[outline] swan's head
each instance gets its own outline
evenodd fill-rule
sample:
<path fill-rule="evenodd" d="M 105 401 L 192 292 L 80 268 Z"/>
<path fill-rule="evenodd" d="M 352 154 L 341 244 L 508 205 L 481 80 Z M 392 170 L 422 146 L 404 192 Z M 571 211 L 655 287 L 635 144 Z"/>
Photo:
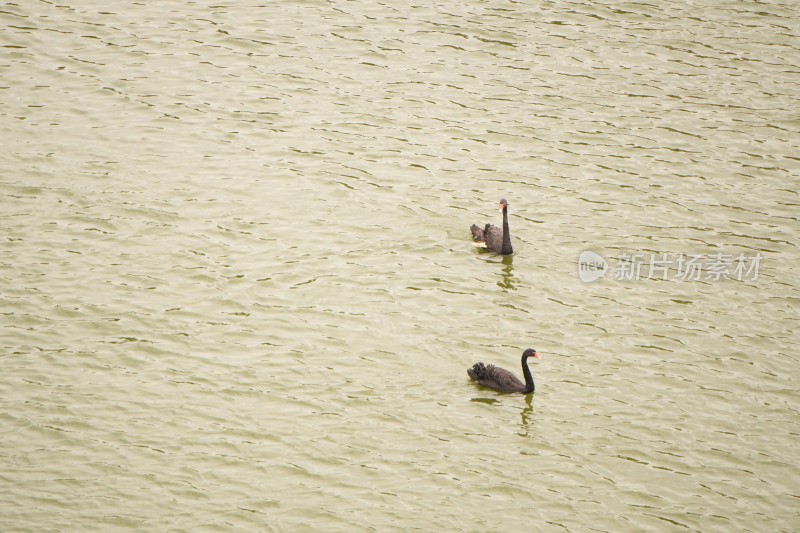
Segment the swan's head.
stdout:
<path fill-rule="evenodd" d="M 536 359 L 540 359 L 540 356 L 536 350 L 531 348 L 524 350 L 523 357 L 525 358 L 532 357 Z"/>
<path fill-rule="evenodd" d="M 500 201 L 499 210 L 501 211 L 507 208 L 508 206 L 508 204 L 506 200 L 505 199 L 501 199 Z"/>

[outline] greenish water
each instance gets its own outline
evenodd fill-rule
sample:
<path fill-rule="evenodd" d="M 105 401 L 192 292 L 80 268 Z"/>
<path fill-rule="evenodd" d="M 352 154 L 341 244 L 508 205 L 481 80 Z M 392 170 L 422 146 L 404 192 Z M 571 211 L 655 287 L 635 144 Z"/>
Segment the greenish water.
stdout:
<path fill-rule="evenodd" d="M 442 531 L 793 531 L 800 528 L 798 467 L 798 224 L 800 152 L 800 15 L 791 3 L 747 3 L 450 2 L 404 6 L 358 0 L 350 2 L 203 3 L 176 1 L 119 6 L 87 1 L 9 3 L 1 7 L 0 175 L 0 369 L 0 526 L 3 530 Z M 481 359 L 519 372 L 519 354 L 530 345 L 544 357 L 532 367 L 538 390 L 530 396 L 496 394 L 469 383 L 465 369 Z M 469 224 L 500 223 L 497 200 L 509 200 L 514 257 L 480 253 L 470 243 Z M 587 284 L 579 278 L 578 256 L 590 250 L 609 261 L 606 276 Z M 697 278 L 678 275 L 678 261 L 697 256 L 705 269 Z M 760 258 L 757 268 L 735 275 L 736 257 Z M 730 259 L 719 278 L 708 275 L 717 253 Z M 642 270 L 632 276 L 622 260 L 635 256 Z M 668 269 L 651 271 L 654 257 L 669 260 Z"/>

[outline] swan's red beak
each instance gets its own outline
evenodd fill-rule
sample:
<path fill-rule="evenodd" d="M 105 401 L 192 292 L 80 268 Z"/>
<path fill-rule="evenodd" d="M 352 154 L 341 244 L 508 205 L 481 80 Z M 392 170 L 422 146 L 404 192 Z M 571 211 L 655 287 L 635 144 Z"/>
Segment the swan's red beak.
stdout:
<path fill-rule="evenodd" d="M 538 352 L 534 352 L 533 356 L 531 357 L 538 359 L 542 358 L 541 357 L 539 353 Z"/>

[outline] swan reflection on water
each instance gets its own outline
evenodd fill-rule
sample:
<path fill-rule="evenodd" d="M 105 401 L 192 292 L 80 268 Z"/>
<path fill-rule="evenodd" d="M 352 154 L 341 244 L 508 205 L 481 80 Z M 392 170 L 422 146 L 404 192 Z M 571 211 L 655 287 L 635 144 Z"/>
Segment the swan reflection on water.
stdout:
<path fill-rule="evenodd" d="M 520 436 L 528 436 L 529 426 L 529 419 L 533 411 L 532 405 L 532 401 L 534 394 L 529 394 L 525 396 L 526 407 L 521 410 L 521 419 Z"/>
<path fill-rule="evenodd" d="M 517 434 L 522 437 L 526 437 L 530 436 L 530 426 L 531 416 L 533 413 L 533 403 L 532 403 L 535 393 L 530 393 L 525 396 L 525 407 L 521 409 L 520 415 L 521 417 L 520 430 Z M 498 398 L 494 398 L 476 397 L 478 398 L 473 398 L 469 401 L 491 405 L 495 405 L 501 402 Z"/>
<path fill-rule="evenodd" d="M 490 405 L 498 404 L 499 400 L 495 398 L 473 398 L 469 401 L 473 402 L 482 403 Z"/>
<path fill-rule="evenodd" d="M 503 256 L 501 263 L 504 265 L 502 269 L 502 281 L 498 281 L 497 284 L 500 287 L 509 290 L 516 290 L 513 284 L 514 280 L 513 271 L 513 256 Z"/>

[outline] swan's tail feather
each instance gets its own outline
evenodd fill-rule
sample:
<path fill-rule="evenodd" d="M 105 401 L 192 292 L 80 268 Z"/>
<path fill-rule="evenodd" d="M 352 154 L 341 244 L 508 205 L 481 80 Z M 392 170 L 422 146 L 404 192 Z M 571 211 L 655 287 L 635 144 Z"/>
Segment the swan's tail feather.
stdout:
<path fill-rule="evenodd" d="M 485 366 L 482 362 L 478 363 L 474 364 L 472 368 L 467 370 L 469 377 L 474 381 L 478 381 L 487 377 L 487 370 Z"/>
<path fill-rule="evenodd" d="M 479 242 L 483 242 L 485 238 L 485 228 L 481 228 L 477 225 L 473 224 L 470 229 L 474 240 Z"/>

